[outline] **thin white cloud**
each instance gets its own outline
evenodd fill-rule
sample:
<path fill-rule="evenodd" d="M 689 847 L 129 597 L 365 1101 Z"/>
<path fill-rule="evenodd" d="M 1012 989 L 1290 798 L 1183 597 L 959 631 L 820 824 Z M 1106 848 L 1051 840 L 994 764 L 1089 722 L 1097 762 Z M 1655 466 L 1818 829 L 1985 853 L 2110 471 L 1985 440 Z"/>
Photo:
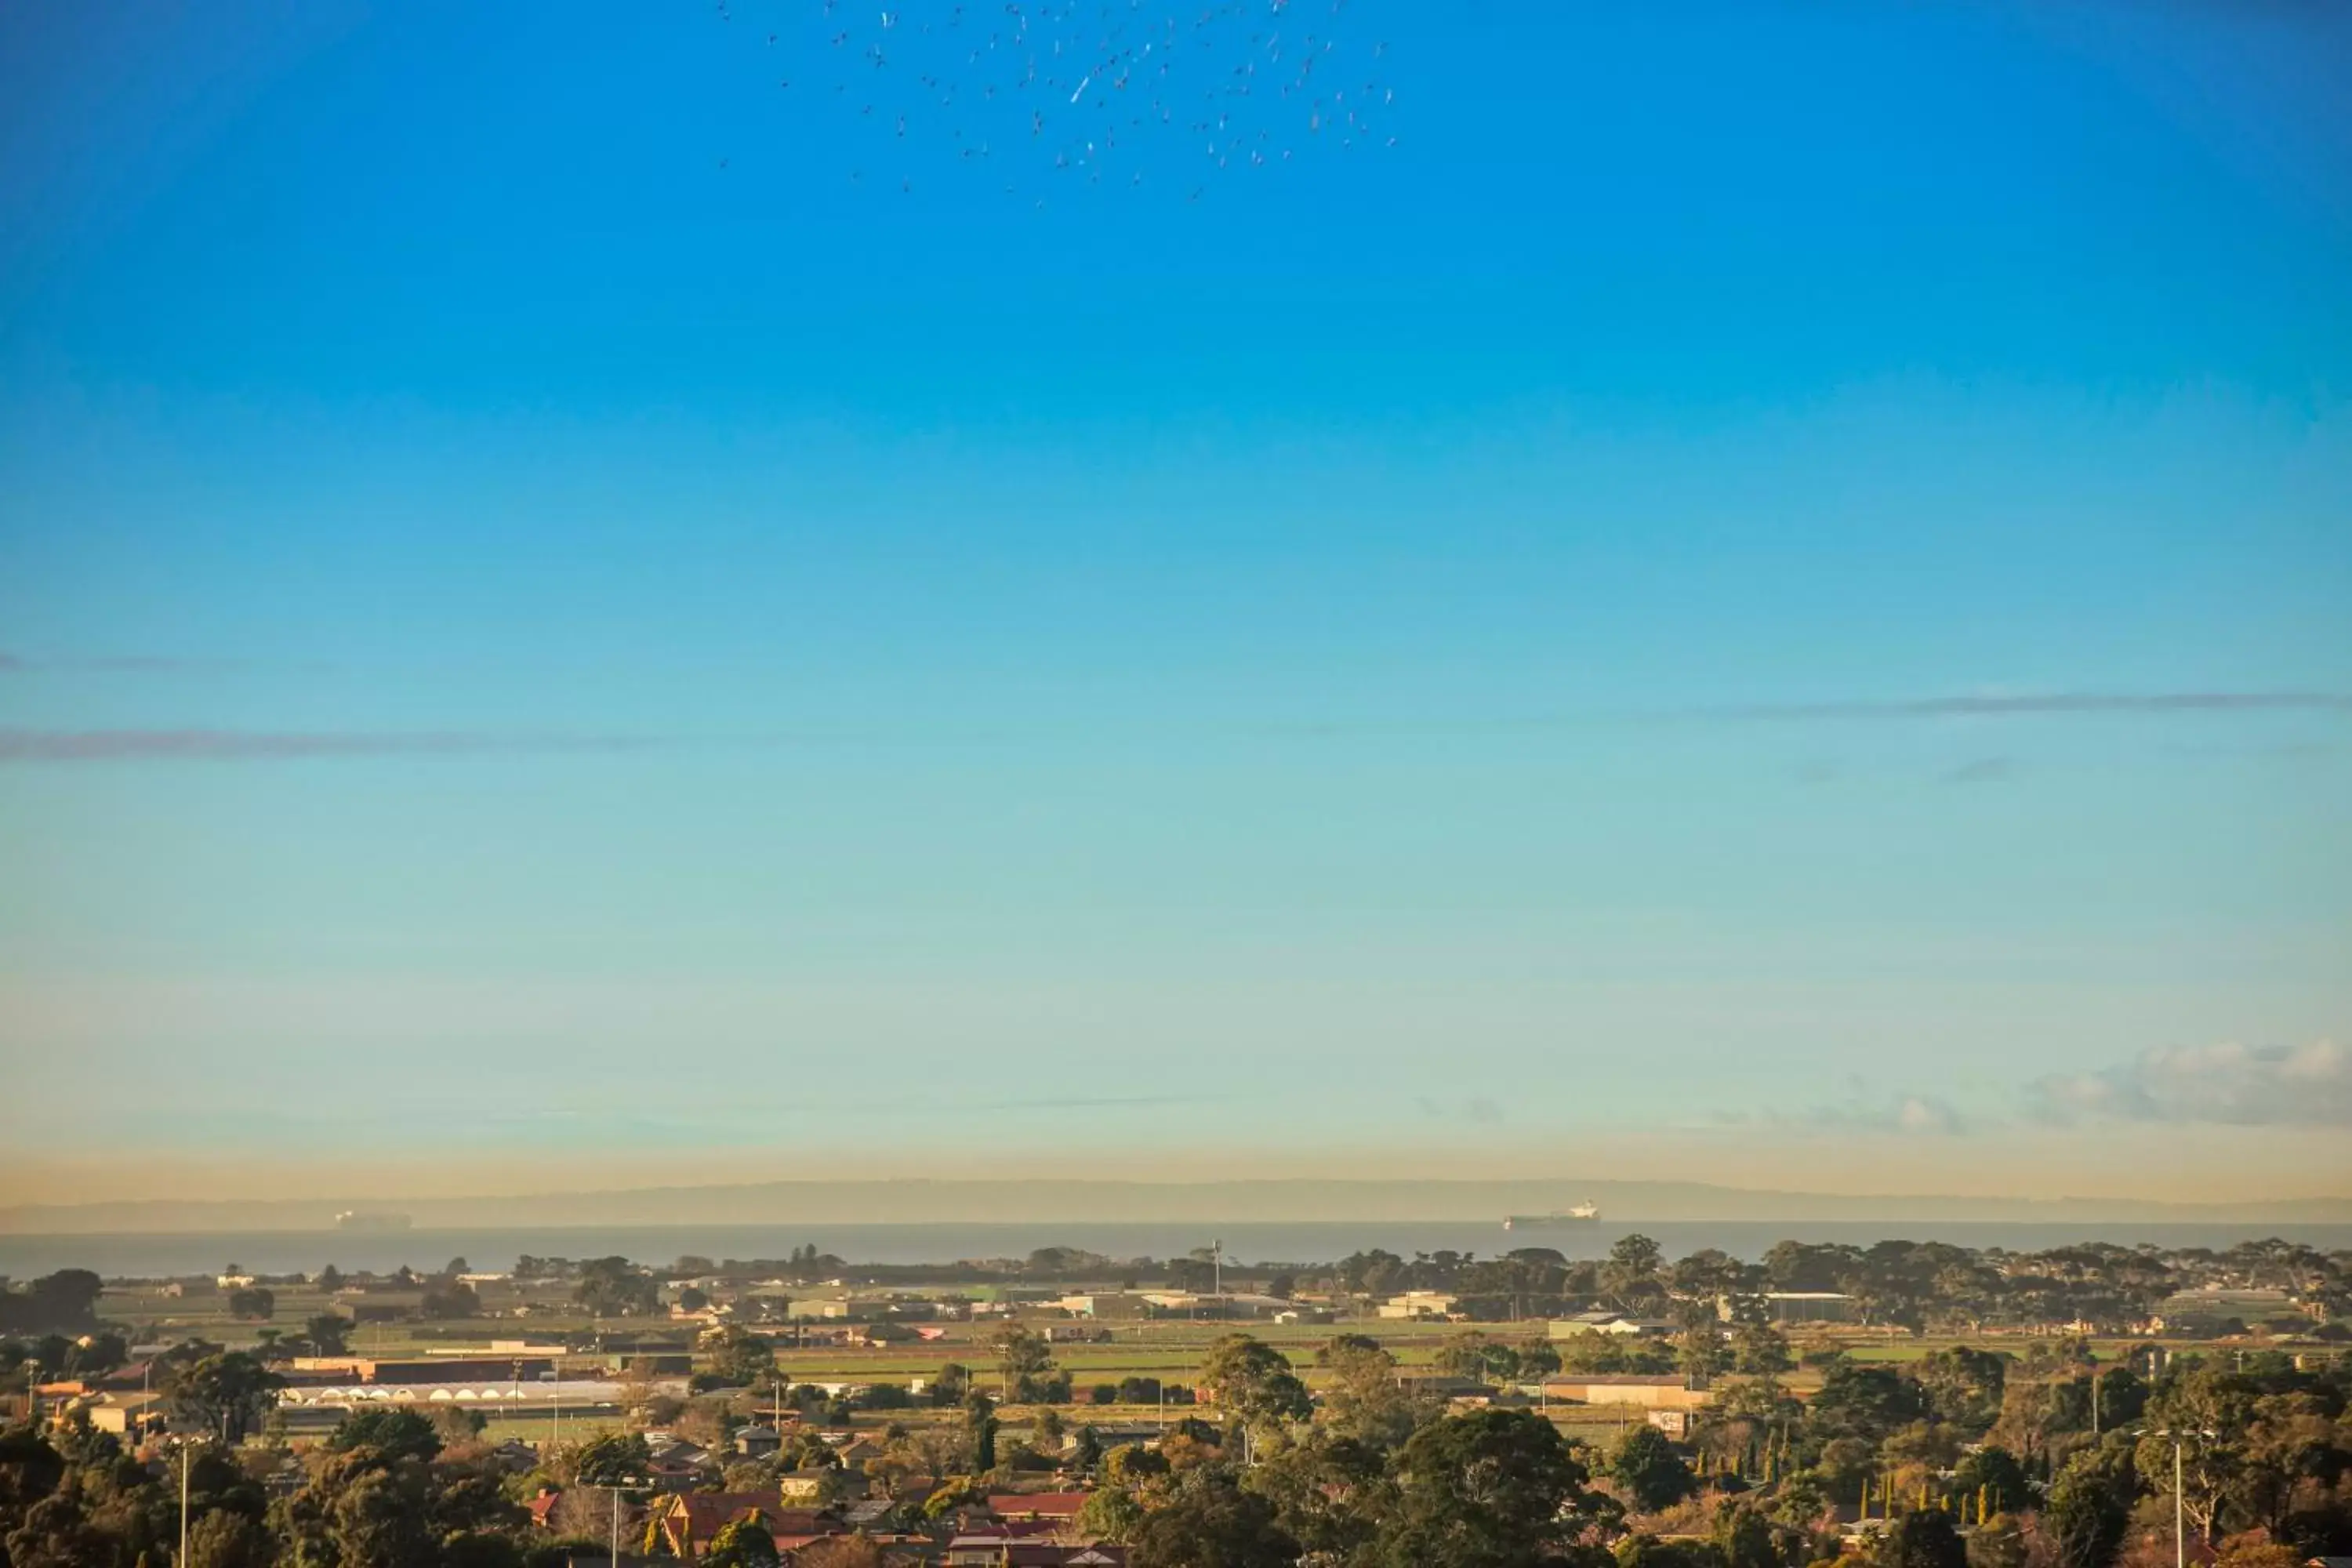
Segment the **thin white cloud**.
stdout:
<path fill-rule="evenodd" d="M 1510 732 L 1612 721 L 1781 722 L 1916 721 L 1958 718 L 2200 715 L 2290 712 L 2352 716 L 2352 694 L 2322 690 L 2274 690 L 1968 696 L 1726 706 L 1644 714 L 1558 714 L 1507 718 L 1249 724 L 1236 732 L 1260 737 L 1309 740 L 1374 734 Z M 678 737 L 535 732 L 369 732 L 252 731 L 194 728 L 89 731 L 0 729 L 0 763 L 174 762 L 278 762 L 304 759 L 403 755 L 460 757 L 512 753 L 593 753 L 713 743 L 757 748 L 824 741 L 882 742 L 886 734 L 785 735 L 768 733 L 689 742 Z M 25 674 L 51 669 L 126 673 L 247 668 L 233 662 L 142 655 L 63 661 L 33 660 L 0 650 L 0 674 Z M 1994 784 L 2012 775 L 2014 759 L 1998 754 L 1969 762 L 1942 776 L 1953 784 Z"/>
<path fill-rule="evenodd" d="M 635 751 L 663 743 L 645 737 L 535 733 L 246 731 L 201 729 L 80 731 L 0 729 L 0 764 L 148 762 L 237 762 L 398 756 L 462 757 L 509 753 L 572 753 Z"/>
<path fill-rule="evenodd" d="M 2329 1039 L 2294 1047 L 2251 1047 L 2236 1042 L 2150 1049 L 2128 1063 L 2086 1074 L 2049 1076 L 2033 1085 L 2032 1107 L 2043 1120 L 2192 1123 L 2317 1128 L 2352 1127 L 2352 1052 Z"/>
<path fill-rule="evenodd" d="M 1970 1131 L 1970 1124 L 1953 1105 L 1938 1097 L 1905 1093 L 1882 1099 L 1857 1097 L 1843 1102 L 1818 1105 L 1794 1112 L 1737 1113 L 1724 1119 L 1731 1124 L 1766 1126 L 1780 1130 L 1818 1132 L 1864 1133 L 1910 1137 L 1955 1137 Z"/>
<path fill-rule="evenodd" d="M 1759 704 L 1700 710 L 1698 717 L 1749 721 L 1911 721 L 1951 718 L 2110 715 L 2215 714 L 2263 711 L 2352 713 L 2352 694 L 2323 690 L 2280 690 L 2250 691 L 2076 692 L 1967 695 L 1880 700 L 1834 700 L 1807 703 Z"/>

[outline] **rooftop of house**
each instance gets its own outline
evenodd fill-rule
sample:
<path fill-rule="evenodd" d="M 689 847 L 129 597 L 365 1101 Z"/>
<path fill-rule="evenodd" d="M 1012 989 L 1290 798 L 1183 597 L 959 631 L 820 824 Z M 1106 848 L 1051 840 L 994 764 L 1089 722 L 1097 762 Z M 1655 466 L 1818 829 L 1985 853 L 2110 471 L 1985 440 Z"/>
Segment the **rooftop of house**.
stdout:
<path fill-rule="evenodd" d="M 989 1510 L 1002 1519 L 1075 1519 L 1083 1509 L 1089 1494 L 1082 1491 L 1033 1493 L 992 1493 L 988 1499 Z"/>
<path fill-rule="evenodd" d="M 663 1506 L 663 1517 L 683 1522 L 698 1541 L 704 1541 L 730 1523 L 757 1511 L 765 1521 L 772 1531 L 780 1533 L 813 1533 L 825 1529 L 822 1510 L 785 1508 L 776 1494 L 769 1492 L 673 1493 Z"/>

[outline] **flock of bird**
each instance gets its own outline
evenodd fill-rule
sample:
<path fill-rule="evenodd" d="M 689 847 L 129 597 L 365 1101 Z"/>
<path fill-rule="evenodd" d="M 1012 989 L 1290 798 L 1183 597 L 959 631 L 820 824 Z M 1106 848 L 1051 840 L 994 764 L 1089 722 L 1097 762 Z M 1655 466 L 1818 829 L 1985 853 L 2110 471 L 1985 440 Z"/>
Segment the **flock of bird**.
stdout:
<path fill-rule="evenodd" d="M 717 16 L 772 57 L 774 90 L 808 100 L 844 128 L 825 144 L 841 149 L 847 180 L 910 195 L 933 180 L 979 178 L 1042 206 L 1061 186 L 1169 189 L 1197 202 L 1221 179 L 1278 169 L 1300 161 L 1393 148 L 1394 89 L 1384 82 L 1387 43 L 1345 37 L 1348 0 L 1214 0 L 1188 8 L 1133 0 L 788 0 L 789 15 L 764 15 L 761 0 L 716 0 Z"/>

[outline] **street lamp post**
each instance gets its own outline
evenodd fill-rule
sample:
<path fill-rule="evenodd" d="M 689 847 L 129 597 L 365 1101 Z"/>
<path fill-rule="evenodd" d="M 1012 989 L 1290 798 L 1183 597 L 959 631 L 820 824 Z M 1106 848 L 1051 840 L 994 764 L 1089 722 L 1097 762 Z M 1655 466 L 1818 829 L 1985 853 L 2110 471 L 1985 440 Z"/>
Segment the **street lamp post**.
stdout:
<path fill-rule="evenodd" d="M 174 1568 L 184 1568 L 188 1560 L 190 1537 L 190 1471 L 193 1449 L 203 1438 L 193 1436 L 182 1436 L 177 1442 L 181 1461 L 179 1511 L 179 1553 L 174 1562 Z"/>
<path fill-rule="evenodd" d="M 2185 1568 L 2185 1508 L 2184 1487 L 2184 1457 L 2183 1445 L 2177 1436 L 2175 1440 L 2176 1568 Z"/>
<path fill-rule="evenodd" d="M 2214 1430 L 2207 1428 L 2181 1429 L 2162 1428 L 2143 1430 L 2147 1434 L 2169 1440 L 2175 1447 L 2175 1506 L 2176 1568 L 2186 1568 L 2185 1534 L 2185 1447 L 2187 1440 L 2195 1437 L 2211 1438 L 2217 1435 Z"/>

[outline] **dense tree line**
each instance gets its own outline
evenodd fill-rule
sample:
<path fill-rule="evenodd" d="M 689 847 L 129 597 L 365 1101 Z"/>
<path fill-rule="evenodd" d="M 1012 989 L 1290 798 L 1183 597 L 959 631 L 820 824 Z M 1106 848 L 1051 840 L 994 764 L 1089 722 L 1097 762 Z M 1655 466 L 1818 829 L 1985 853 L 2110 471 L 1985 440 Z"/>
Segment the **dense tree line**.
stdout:
<path fill-rule="evenodd" d="M 1646 1237 L 1621 1238 L 1605 1259 L 1570 1260 L 1552 1248 L 1525 1247 L 1489 1259 L 1444 1249 L 1407 1258 L 1377 1248 L 1350 1255 L 1328 1270 L 1331 1282 L 1349 1292 L 1377 1296 L 1418 1289 L 1454 1292 L 1470 1317 L 1492 1321 L 1559 1314 L 1601 1303 L 1627 1311 L 1672 1314 L 1677 1303 L 1754 1302 L 1769 1292 L 1835 1292 L 1853 1298 L 1865 1323 L 1966 1333 L 1990 1328 L 2074 1323 L 2102 1331 L 2116 1331 L 2147 1317 L 2156 1305 L 2177 1291 L 2205 1287 L 2281 1289 L 2335 1314 L 2352 1313 L 2352 1258 L 2275 1239 L 2250 1242 L 2225 1251 L 2085 1244 L 2033 1252 L 1969 1248 L 1938 1242 L 1885 1241 L 1868 1247 L 1782 1241 L 1752 1265 L 1708 1248 L 1670 1264 Z"/>
<path fill-rule="evenodd" d="M 1304 1287 L 1376 1296 L 1422 1289 L 1456 1293 L 1470 1317 L 1493 1321 L 1560 1313 L 1603 1302 L 1629 1311 L 1669 1311 L 1676 1301 L 1759 1296 L 1769 1291 L 1834 1291 L 1854 1297 L 1868 1323 L 1954 1331 L 2045 1323 L 2077 1323 L 2105 1332 L 2145 1318 L 2155 1304 L 2178 1290 L 2207 1286 L 2283 1289 L 2338 1315 L 2352 1314 L 2352 1258 L 2276 1239 L 2252 1241 L 2223 1251 L 2091 1243 L 2026 1252 L 1891 1239 L 1868 1247 L 1783 1241 L 1752 1265 L 1710 1248 L 1669 1264 L 1647 1237 L 1625 1237 L 1604 1259 L 1570 1260 L 1551 1247 L 1522 1247 L 1494 1257 L 1442 1249 L 1407 1257 L 1375 1247 L 1329 1263 L 1234 1262 L 1204 1247 L 1186 1257 L 1116 1258 L 1077 1247 L 1044 1247 L 1021 1258 L 919 1265 L 853 1264 L 810 1243 L 780 1258 L 722 1259 L 684 1255 L 667 1266 L 638 1265 L 622 1258 L 520 1257 L 511 1272 L 519 1282 L 567 1284 L 579 1305 L 603 1318 L 654 1314 L 665 1283 L 717 1280 L 730 1285 L 852 1282 L 866 1286 L 1025 1284 L 1247 1289 L 1286 1295 Z M 0 1333 L 78 1331 L 91 1327 L 100 1281 L 86 1271 L 71 1270 L 0 1294 Z M 329 1268 L 316 1280 L 325 1289 L 356 1282 L 425 1290 L 428 1316 L 460 1317 L 479 1310 L 460 1258 L 436 1274 L 343 1275 Z M 268 1279 L 246 1289 L 267 1294 Z"/>
<path fill-rule="evenodd" d="M 1868 1521 L 1873 1568 L 2110 1568 L 2169 1562 L 2176 1470 L 2172 1434 L 2181 1434 L 2179 1499 L 2193 1556 L 2231 1568 L 2291 1568 L 2309 1556 L 2352 1552 L 2352 1372 L 2297 1367 L 2287 1356 L 2177 1358 L 2152 1380 L 2095 1361 L 2081 1342 L 2046 1343 L 2024 1357 L 1957 1347 L 1901 1365 L 1829 1357 L 1819 1392 L 1798 1400 L 1771 1374 L 1743 1380 L 1683 1443 L 1640 1424 L 1604 1452 L 1567 1444 L 1538 1413 L 1498 1407 L 1450 1415 L 1401 1384 L 1387 1352 L 1364 1336 L 1341 1335 L 1316 1357 L 1328 1386 L 1313 1401 L 1286 1356 L 1245 1336 L 1230 1336 L 1212 1349 L 1200 1378 L 1221 1425 L 1150 1453 L 1118 1448 L 1101 1457 L 1087 1521 L 1104 1535 L 1134 1543 L 1138 1568 L 1247 1564 L 1369 1568 L 1425 1563 L 1597 1568 L 1801 1568 L 1839 1555 L 1840 1527 Z"/>
<path fill-rule="evenodd" d="M 157 1568 L 177 1559 L 184 1465 L 191 1568 L 526 1568 L 525 1514 L 465 1417 L 454 1412 L 431 1419 L 409 1411 L 357 1414 L 300 1462 L 296 1485 L 273 1489 L 266 1484 L 288 1460 L 282 1450 L 205 1445 L 135 1457 L 112 1436 L 76 1427 L 37 1435 L 21 1426 L 0 1436 L 0 1546 L 9 1568 Z"/>

